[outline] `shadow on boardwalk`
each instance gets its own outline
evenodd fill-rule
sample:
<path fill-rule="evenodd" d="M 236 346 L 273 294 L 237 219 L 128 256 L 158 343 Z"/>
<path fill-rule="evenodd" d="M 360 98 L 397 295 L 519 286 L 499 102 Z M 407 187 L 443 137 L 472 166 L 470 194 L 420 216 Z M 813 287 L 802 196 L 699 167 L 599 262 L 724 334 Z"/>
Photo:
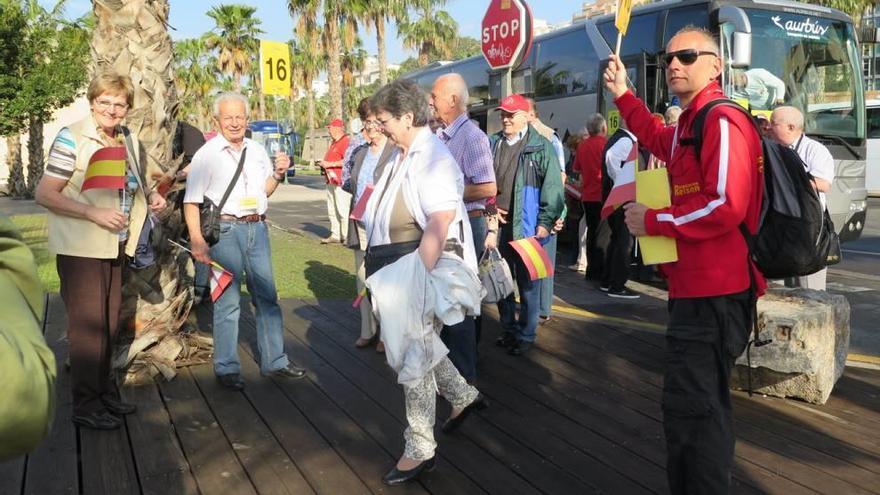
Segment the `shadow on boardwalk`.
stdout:
<path fill-rule="evenodd" d="M 666 493 L 660 401 L 663 336 L 608 324 L 556 318 L 541 328 L 537 347 L 523 358 L 511 358 L 492 345 L 498 333 L 497 314 L 488 308 L 480 350 L 479 387 L 493 405 L 472 417 L 455 436 L 438 433 L 438 466 L 416 484 L 392 489 L 381 485 L 381 477 L 401 452 L 405 419 L 402 392 L 381 354 L 353 348 L 359 329 L 356 311 L 347 300 L 283 301 L 286 346 L 292 359 L 308 368 L 308 379 L 291 381 L 262 378 L 253 357 L 254 314 L 244 311 L 240 352 L 247 388 L 241 394 L 218 387 L 209 364 L 185 369 L 171 382 L 123 389 L 123 395 L 140 409 L 126 419 L 125 428 L 115 432 L 80 431 L 71 424 L 68 373 L 59 369 L 57 418 L 50 437 L 33 455 L 0 464 L 0 493 L 181 494 L 319 493 L 326 494 L 388 493 L 468 494 L 473 493 Z M 805 493 L 852 494 L 880 492 L 880 372 L 849 368 L 825 407 L 735 393 L 737 443 L 734 493 Z M 46 336 L 61 364 L 66 356 L 63 304 L 52 296 Z M 441 400 L 437 416 L 441 422 L 450 412 Z"/>

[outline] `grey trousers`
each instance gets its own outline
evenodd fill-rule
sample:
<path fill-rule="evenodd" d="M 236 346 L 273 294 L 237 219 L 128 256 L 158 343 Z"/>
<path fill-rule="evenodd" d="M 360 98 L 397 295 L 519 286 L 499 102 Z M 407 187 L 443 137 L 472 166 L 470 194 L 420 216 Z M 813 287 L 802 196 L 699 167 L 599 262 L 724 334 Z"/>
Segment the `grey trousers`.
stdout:
<path fill-rule="evenodd" d="M 475 400 L 478 395 L 478 390 L 467 383 L 454 366 L 448 357 L 444 357 L 420 382 L 411 386 L 404 386 L 405 401 L 408 426 L 404 432 L 405 444 L 404 456 L 419 461 L 427 460 L 433 457 L 436 446 L 433 433 L 436 414 L 436 394 L 437 390 L 456 409 L 464 408 Z"/>

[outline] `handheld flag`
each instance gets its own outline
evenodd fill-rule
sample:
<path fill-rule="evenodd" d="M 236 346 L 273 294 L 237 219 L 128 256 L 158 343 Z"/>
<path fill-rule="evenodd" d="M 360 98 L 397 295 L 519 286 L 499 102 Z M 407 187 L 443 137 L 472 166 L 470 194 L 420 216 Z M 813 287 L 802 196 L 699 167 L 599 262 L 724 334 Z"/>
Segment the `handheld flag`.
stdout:
<path fill-rule="evenodd" d="M 510 245 L 522 259 L 532 281 L 539 279 L 553 276 L 554 272 L 554 267 L 549 257 L 537 238 L 533 237 L 529 237 L 514 241 L 510 241 Z"/>
<path fill-rule="evenodd" d="M 124 189 L 126 162 L 126 154 L 125 147 L 105 147 L 96 151 L 89 160 L 81 190 L 84 191 L 91 189 Z"/>
<path fill-rule="evenodd" d="M 630 19 L 630 15 L 632 8 L 632 0 L 617 0 L 617 8 L 615 16 L 615 25 L 618 31 L 617 43 L 616 44 L 615 55 L 619 56 L 623 36 L 625 35 L 627 30 Z"/>
<path fill-rule="evenodd" d="M 634 143 L 626 160 L 617 173 L 614 185 L 603 205 L 600 215 L 603 220 L 614 212 L 621 205 L 628 202 L 635 201 L 636 197 L 635 172 L 638 153 L 638 145 Z"/>
<path fill-rule="evenodd" d="M 211 298 L 212 302 L 216 302 L 233 280 L 233 274 L 214 261 L 211 265 L 212 270 L 210 284 Z"/>

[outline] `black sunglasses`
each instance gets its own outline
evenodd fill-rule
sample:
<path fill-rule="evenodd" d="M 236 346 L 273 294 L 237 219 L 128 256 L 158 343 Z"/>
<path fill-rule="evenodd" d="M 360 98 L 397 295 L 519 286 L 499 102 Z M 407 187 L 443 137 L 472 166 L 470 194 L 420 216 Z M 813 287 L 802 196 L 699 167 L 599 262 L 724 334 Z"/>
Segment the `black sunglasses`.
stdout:
<path fill-rule="evenodd" d="M 714 51 L 699 51 L 695 49 L 684 49 L 678 51 L 670 52 L 663 54 L 661 64 L 662 68 L 666 69 L 676 57 L 682 65 L 691 65 L 696 62 L 699 56 L 706 55 L 718 56 Z"/>

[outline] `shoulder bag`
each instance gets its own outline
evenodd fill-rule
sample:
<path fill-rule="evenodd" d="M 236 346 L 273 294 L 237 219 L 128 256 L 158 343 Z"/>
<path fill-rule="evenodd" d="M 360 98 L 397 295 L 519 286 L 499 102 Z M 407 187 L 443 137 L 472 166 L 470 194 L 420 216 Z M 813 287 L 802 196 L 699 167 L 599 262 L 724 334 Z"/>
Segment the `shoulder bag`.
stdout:
<path fill-rule="evenodd" d="M 220 217 L 222 209 L 228 198 L 242 171 L 246 155 L 247 147 L 242 152 L 236 172 L 228 185 L 219 205 L 215 205 L 206 195 L 200 207 L 200 226 L 203 237 L 209 246 L 212 246 L 218 242 L 220 237 Z"/>

